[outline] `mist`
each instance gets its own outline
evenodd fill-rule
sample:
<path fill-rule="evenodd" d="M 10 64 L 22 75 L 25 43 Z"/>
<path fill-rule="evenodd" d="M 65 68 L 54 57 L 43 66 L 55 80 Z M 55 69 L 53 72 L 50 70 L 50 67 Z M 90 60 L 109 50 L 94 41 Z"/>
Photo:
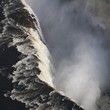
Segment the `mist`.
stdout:
<path fill-rule="evenodd" d="M 109 64 L 109 58 L 110 54 L 109 47 L 110 49 L 109 33 L 106 29 L 106 26 L 97 18 L 91 13 L 88 11 L 89 9 L 90 2 L 85 0 L 53 0 L 55 1 L 49 0 L 28 0 L 29 3 L 38 17 L 41 25 L 42 31 L 48 47 L 52 55 L 53 59 L 53 65 L 55 66 L 54 79 L 53 81 L 55 86 L 57 90 L 62 92 L 67 96 L 85 108 L 85 110 L 98 110 L 97 103 L 97 101 L 100 97 L 102 91 L 103 93 L 103 90 L 108 89 L 109 83 L 108 85 L 109 79 Z"/>

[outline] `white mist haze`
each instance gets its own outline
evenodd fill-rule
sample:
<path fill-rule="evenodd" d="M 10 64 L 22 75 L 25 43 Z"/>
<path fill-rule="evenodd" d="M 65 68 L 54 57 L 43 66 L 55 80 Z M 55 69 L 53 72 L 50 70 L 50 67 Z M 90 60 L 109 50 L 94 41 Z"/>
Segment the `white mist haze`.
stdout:
<path fill-rule="evenodd" d="M 104 86 L 108 86 L 109 74 L 109 56 L 110 54 L 109 49 L 110 45 L 108 37 L 109 35 L 106 31 L 104 25 L 88 12 L 87 5 L 88 4 L 86 0 L 63 0 L 53 0 L 55 1 L 49 0 L 28 0 L 29 3 L 34 10 L 34 11 L 37 15 L 39 19 L 44 36 L 51 53 L 53 57 L 55 68 L 56 70 L 54 74 L 54 83 L 59 91 L 61 91 L 80 105 L 84 107 L 85 109 L 86 110 L 98 110 L 97 103 L 96 103 L 99 98 L 104 87 Z"/>
<path fill-rule="evenodd" d="M 62 91 L 68 96 L 72 98 L 74 100 L 80 105 L 84 106 L 85 110 L 97 110 L 96 103 L 97 100 L 100 96 L 101 91 L 100 89 L 101 85 L 104 80 L 103 78 L 107 73 L 104 72 L 107 71 L 106 62 L 106 56 L 103 52 L 105 51 L 99 50 L 101 49 L 97 47 L 96 48 L 97 44 L 92 46 L 87 42 L 83 41 L 85 42 L 80 42 L 80 43 L 75 49 L 73 55 L 70 62 L 69 60 L 68 60 L 61 63 L 59 68 L 58 73 L 60 73 L 58 77 L 58 79 L 56 79 L 56 84 L 58 88 Z M 60 84 L 61 82 L 60 86 L 58 81 L 61 81 Z"/>

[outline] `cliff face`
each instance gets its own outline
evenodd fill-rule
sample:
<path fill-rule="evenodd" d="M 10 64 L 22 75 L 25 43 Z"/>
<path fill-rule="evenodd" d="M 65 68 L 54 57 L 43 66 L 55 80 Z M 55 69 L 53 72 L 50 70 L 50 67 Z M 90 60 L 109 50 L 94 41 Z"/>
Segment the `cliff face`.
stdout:
<path fill-rule="evenodd" d="M 0 109 L 9 110 L 18 110 L 16 109 L 25 110 L 26 105 L 27 109 L 33 110 L 84 110 L 68 98 L 62 95 L 56 91 L 53 87 L 51 76 L 50 71 L 51 73 L 50 66 L 50 62 L 49 58 L 50 56 L 44 40 L 43 40 L 41 31 L 38 20 L 35 16 L 31 9 L 26 5 L 24 0 L 1 0 L 0 3 L 0 84 L 1 82 L 0 91 Z M 11 97 L 9 98 L 4 98 L 4 93 L 6 97 Z M 21 103 L 25 103 L 24 107 L 24 104 Z"/>

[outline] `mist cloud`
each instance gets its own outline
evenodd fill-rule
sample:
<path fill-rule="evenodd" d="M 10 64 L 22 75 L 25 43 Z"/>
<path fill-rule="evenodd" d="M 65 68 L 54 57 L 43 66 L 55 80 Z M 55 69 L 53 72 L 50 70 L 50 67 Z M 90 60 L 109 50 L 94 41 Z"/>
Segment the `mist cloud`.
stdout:
<path fill-rule="evenodd" d="M 34 1 L 28 0 L 38 17 L 40 21 L 44 37 L 46 41 L 54 60 L 54 63 L 56 71 L 54 74 L 55 79 L 54 80 L 57 89 L 64 92 L 65 94 L 74 100 L 81 105 L 84 106 L 85 110 L 97 110 L 96 100 L 97 102 L 97 100 L 100 96 L 102 90 L 106 85 L 108 88 L 108 84 L 109 68 L 109 57 L 110 53 L 109 49 L 110 45 L 109 40 L 109 34 L 106 30 L 106 27 L 96 18 L 90 13 L 88 12 L 87 7 L 87 1 L 75 0 L 66 1 L 56 0 L 55 1 L 49 0 L 32 0 Z"/>

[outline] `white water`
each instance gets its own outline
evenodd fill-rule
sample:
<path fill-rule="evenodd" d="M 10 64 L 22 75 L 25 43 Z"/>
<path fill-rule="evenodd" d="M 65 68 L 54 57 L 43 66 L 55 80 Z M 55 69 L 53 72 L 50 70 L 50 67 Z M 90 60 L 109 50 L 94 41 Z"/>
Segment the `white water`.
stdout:
<path fill-rule="evenodd" d="M 40 79 L 48 84 L 53 87 L 54 86 L 53 83 L 52 75 L 52 71 L 51 68 L 52 70 L 52 65 L 50 61 L 50 59 L 51 57 L 47 47 L 41 40 L 43 40 L 43 36 L 40 28 L 39 22 L 37 17 L 35 15 L 38 25 L 37 27 L 35 23 L 35 25 L 37 29 L 38 30 L 31 29 L 33 28 L 28 28 L 22 27 L 24 30 L 25 28 L 25 30 L 29 36 L 30 41 L 31 39 L 32 44 L 36 50 L 37 52 L 35 54 L 38 58 L 39 59 L 38 63 L 38 67 L 41 71 L 39 75 L 38 76 Z M 26 0 L 22 0 L 22 2 L 25 6 L 24 8 L 31 14 L 29 15 L 34 14 L 32 10 L 25 1 Z M 22 45 L 21 47 L 19 46 L 17 47 L 20 52 L 21 52 L 25 51 L 22 49 L 24 49 Z M 14 38 L 14 42 L 16 42 L 19 40 L 15 39 Z"/>

